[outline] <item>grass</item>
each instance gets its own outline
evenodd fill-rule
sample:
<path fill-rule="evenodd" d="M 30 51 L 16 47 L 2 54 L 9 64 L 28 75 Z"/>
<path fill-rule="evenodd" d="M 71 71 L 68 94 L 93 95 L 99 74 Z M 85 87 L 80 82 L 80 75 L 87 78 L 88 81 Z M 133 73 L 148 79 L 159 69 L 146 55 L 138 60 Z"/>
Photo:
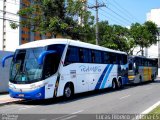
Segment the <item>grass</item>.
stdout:
<path fill-rule="evenodd" d="M 154 110 L 149 113 L 151 114 L 160 114 L 160 106 L 158 106 L 158 107 L 154 109 Z"/>
<path fill-rule="evenodd" d="M 146 115 L 145 115 L 140 119 L 143 120 L 160 120 L 160 106 L 159 106 Z"/>

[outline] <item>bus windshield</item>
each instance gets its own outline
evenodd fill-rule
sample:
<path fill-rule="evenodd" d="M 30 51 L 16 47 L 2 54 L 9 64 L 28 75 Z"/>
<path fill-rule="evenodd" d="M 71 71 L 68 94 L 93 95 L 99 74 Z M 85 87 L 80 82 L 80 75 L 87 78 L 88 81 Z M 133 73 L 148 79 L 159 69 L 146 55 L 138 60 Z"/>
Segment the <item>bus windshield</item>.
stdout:
<path fill-rule="evenodd" d="M 44 47 L 40 47 L 38 48 L 32 48 L 21 50 L 16 50 L 14 57 L 11 64 L 10 75 L 10 81 L 16 83 L 30 83 L 41 80 L 42 76 L 42 68 L 43 66 L 38 64 L 37 59 L 38 61 L 38 58 L 41 53 L 45 48 Z"/>
<path fill-rule="evenodd" d="M 51 45 L 44 47 L 30 48 L 26 49 L 16 50 L 15 54 L 12 61 L 10 71 L 10 82 L 17 84 L 27 84 L 39 81 L 43 79 L 43 80 L 51 76 L 57 72 L 59 66 L 60 60 L 62 56 L 65 46 L 64 44 L 53 44 L 55 45 Z M 45 56 L 44 61 L 42 65 L 38 63 L 38 59 L 42 52 L 45 51 L 49 51 L 52 50 L 57 52 L 53 54 L 49 54 Z"/>

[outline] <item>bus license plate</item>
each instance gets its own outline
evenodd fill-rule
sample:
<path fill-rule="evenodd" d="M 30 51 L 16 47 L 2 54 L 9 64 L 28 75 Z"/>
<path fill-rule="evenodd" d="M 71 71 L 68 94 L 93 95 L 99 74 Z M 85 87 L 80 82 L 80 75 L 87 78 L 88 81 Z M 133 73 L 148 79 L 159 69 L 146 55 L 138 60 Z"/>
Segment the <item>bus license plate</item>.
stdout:
<path fill-rule="evenodd" d="M 24 94 L 19 94 L 19 97 L 24 97 Z"/>

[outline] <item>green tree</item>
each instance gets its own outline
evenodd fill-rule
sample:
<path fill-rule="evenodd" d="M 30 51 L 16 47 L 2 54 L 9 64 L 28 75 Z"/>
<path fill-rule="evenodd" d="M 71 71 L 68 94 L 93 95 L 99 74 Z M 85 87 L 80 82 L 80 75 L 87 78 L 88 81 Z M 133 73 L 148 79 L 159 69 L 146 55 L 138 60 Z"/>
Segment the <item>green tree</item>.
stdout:
<path fill-rule="evenodd" d="M 22 18 L 20 24 L 22 26 L 26 26 L 30 28 L 34 32 L 39 32 L 43 35 L 49 33 L 52 35 L 49 37 L 55 36 L 58 34 L 69 36 L 74 39 L 85 39 L 89 36 L 86 35 L 87 32 L 90 32 L 90 27 L 93 23 L 94 16 L 91 16 L 91 12 L 88 11 L 84 9 L 84 3 L 79 0 L 67 0 L 67 2 L 64 1 L 66 0 L 33 0 L 31 5 L 27 6 L 24 8 L 20 9 L 18 13 L 21 18 Z M 79 24 L 77 20 L 81 17 L 83 19 L 83 23 Z M 15 28 L 15 22 L 14 25 L 12 23 L 11 26 L 13 28 Z"/>
<path fill-rule="evenodd" d="M 130 33 L 129 29 L 126 28 L 119 25 L 109 25 L 107 21 L 103 21 L 98 23 L 99 27 L 99 34 L 100 32 L 99 36 L 100 40 L 99 38 L 100 45 L 105 47 L 117 50 L 123 51 L 129 53 L 127 54 L 131 54 L 135 46 L 133 39 L 130 38 Z"/>
<path fill-rule="evenodd" d="M 156 39 L 158 31 L 157 27 L 153 22 L 147 21 L 149 22 L 146 22 L 142 25 L 138 23 L 132 24 L 130 31 L 131 32 L 131 36 L 134 40 L 136 45 L 140 46 L 140 51 L 138 52 L 142 52 L 142 57 L 144 53 L 143 50 L 145 46 L 146 48 L 152 46 L 150 45 L 155 44 L 157 43 L 157 39 Z"/>
<path fill-rule="evenodd" d="M 149 39 L 149 43 L 148 47 L 149 47 L 153 44 L 156 44 L 157 42 L 158 29 L 156 24 L 150 21 L 145 22 L 144 25 L 146 26 L 146 30 L 147 29 L 149 34 L 148 39 Z"/>

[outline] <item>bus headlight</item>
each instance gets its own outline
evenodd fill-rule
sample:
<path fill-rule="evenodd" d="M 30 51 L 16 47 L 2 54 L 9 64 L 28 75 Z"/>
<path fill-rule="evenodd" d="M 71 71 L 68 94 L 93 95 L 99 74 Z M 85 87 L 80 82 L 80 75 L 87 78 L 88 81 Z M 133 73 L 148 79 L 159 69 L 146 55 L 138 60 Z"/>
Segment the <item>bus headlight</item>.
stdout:
<path fill-rule="evenodd" d="M 33 84 L 29 87 L 32 89 L 36 89 L 38 87 L 34 84 Z"/>
<path fill-rule="evenodd" d="M 48 83 L 44 83 L 40 85 L 37 85 L 33 84 L 29 87 L 32 89 L 37 89 L 42 87 L 46 85 Z"/>
<path fill-rule="evenodd" d="M 16 89 L 16 88 L 13 84 L 9 84 L 9 89 Z"/>

